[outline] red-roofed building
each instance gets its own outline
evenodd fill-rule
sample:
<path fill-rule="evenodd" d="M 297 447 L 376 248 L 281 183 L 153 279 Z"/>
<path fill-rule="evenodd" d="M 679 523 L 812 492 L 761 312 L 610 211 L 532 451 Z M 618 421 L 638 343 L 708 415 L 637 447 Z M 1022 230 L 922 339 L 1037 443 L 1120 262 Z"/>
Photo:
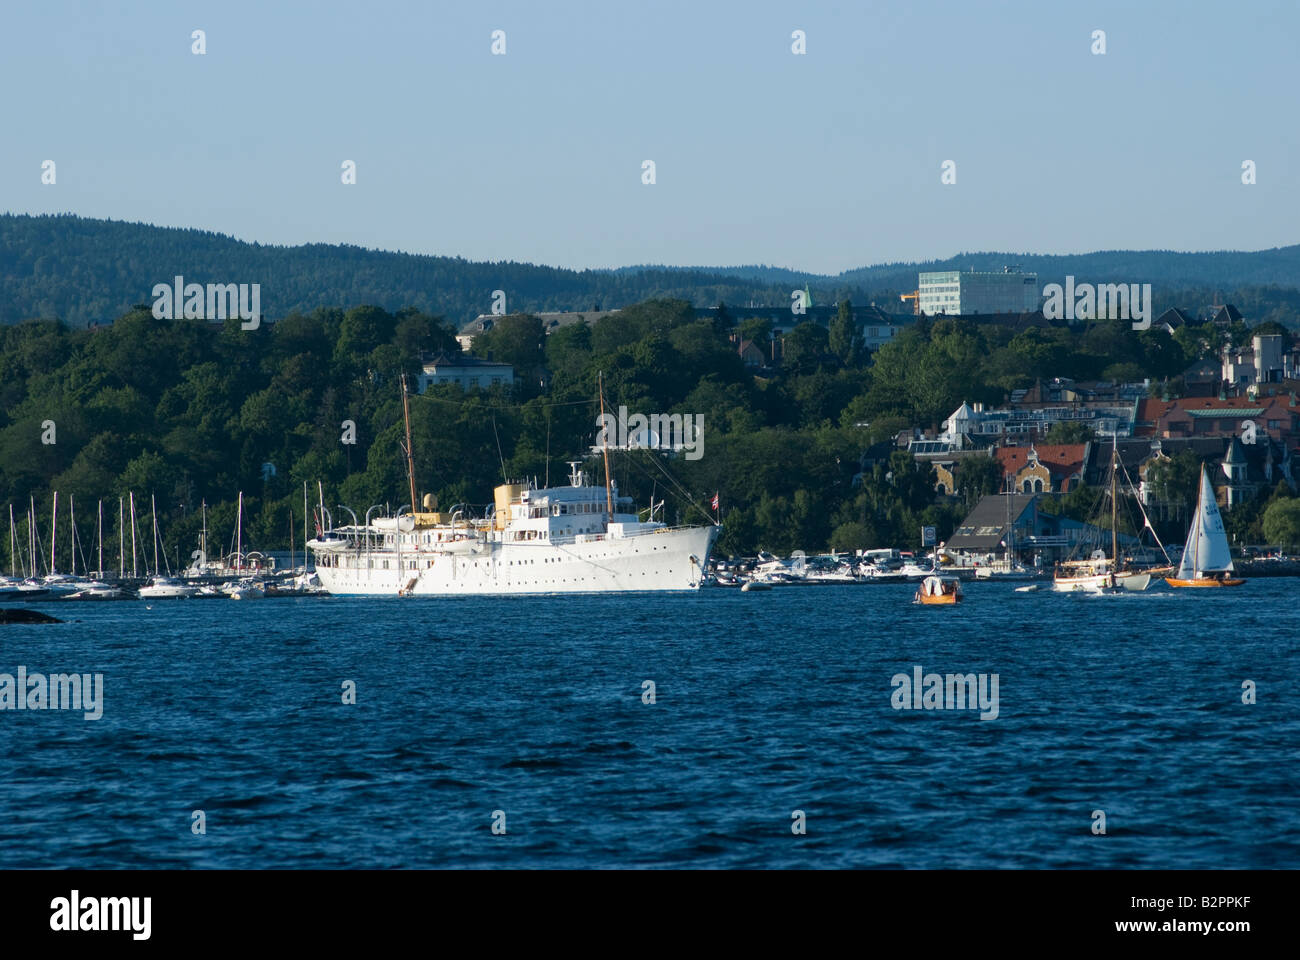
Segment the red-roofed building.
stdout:
<path fill-rule="evenodd" d="M 1186 397 L 1170 401 L 1148 399 L 1141 401 L 1134 432 L 1136 436 L 1152 436 L 1164 438 L 1241 436 L 1252 431 L 1264 433 L 1291 446 L 1300 438 L 1300 407 L 1293 396 L 1289 395 L 1246 397 Z"/>
<path fill-rule="evenodd" d="M 1068 492 L 1081 482 L 1088 456 L 1090 443 L 1065 445 L 1043 445 L 1000 447 L 992 452 L 1001 467 L 1005 485 L 1008 481 L 1016 493 L 1049 492 L 1053 493 Z"/>

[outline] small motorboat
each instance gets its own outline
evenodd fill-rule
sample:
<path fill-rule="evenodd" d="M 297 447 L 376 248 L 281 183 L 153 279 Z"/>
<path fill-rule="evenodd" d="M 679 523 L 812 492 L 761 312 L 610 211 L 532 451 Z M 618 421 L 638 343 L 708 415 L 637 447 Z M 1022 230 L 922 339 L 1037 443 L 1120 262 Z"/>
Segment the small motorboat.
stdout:
<path fill-rule="evenodd" d="M 772 584 L 761 580 L 751 580 L 744 583 L 741 587 L 741 592 L 748 592 L 767 591 L 773 589 Z"/>
<path fill-rule="evenodd" d="M 915 597 L 914 603 L 925 605 L 954 605 L 960 602 L 963 598 L 960 580 L 955 576 L 931 575 L 925 578 L 918 587 Z"/>
<path fill-rule="evenodd" d="M 122 588 L 96 581 L 88 584 L 82 589 L 61 598 L 65 600 L 105 600 L 120 599 L 123 595 Z"/>

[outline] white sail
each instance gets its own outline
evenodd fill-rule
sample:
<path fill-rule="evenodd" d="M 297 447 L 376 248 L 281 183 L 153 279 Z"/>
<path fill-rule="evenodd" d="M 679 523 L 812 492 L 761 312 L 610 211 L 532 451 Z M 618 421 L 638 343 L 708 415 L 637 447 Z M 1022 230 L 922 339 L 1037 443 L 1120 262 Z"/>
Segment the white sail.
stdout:
<path fill-rule="evenodd" d="M 1206 469 L 1202 467 L 1200 492 L 1196 512 L 1180 564 L 1178 575 L 1180 579 L 1198 578 L 1209 572 L 1229 572 L 1234 569 L 1229 545 L 1218 506 Z"/>

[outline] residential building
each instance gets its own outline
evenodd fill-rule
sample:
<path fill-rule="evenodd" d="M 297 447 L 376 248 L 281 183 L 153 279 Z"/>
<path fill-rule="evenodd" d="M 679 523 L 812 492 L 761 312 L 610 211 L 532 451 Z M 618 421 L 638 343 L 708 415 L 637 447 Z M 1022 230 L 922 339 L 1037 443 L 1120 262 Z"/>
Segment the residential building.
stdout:
<path fill-rule="evenodd" d="M 982 498 L 944 545 L 944 551 L 960 561 L 983 562 L 1001 556 L 1005 550 L 1020 559 L 1041 566 L 1068 557 L 1078 544 L 1097 542 L 1104 534 L 1097 527 L 1039 509 L 1043 500 L 1041 494 L 991 494 Z M 1118 539 L 1125 550 L 1137 550 L 1141 545 L 1136 538 L 1121 534 Z"/>
<path fill-rule="evenodd" d="M 993 450 L 993 455 L 1001 467 L 1004 485 L 1019 493 L 1067 493 L 1083 482 L 1085 468 L 1088 463 L 1091 443 L 1059 445 L 1002 446 Z"/>
<path fill-rule="evenodd" d="M 1186 397 L 1170 400 L 1147 398 L 1139 402 L 1135 435 L 1165 438 L 1245 436 L 1259 433 L 1293 446 L 1300 438 L 1300 410 L 1294 394 L 1250 397 Z"/>
<path fill-rule="evenodd" d="M 452 356 L 444 353 L 423 360 L 421 373 L 417 378 L 417 392 L 424 393 L 431 386 L 447 383 L 455 383 L 464 390 L 476 388 L 487 389 L 495 385 L 509 386 L 515 382 L 513 367 L 509 364 L 494 362 L 470 356 Z"/>
<path fill-rule="evenodd" d="M 561 328 L 577 323 L 593 324 L 602 319 L 619 312 L 618 310 L 602 310 L 595 309 L 588 311 L 524 313 L 500 315 L 487 314 L 479 316 L 461 328 L 456 338 L 462 349 L 468 351 L 472 348 L 475 337 L 480 333 L 490 330 L 495 324 L 508 316 L 532 316 L 541 320 L 544 332 L 548 335 Z"/>
<path fill-rule="evenodd" d="M 1152 438 L 1144 448 L 1141 440 L 1130 441 L 1131 448 L 1120 452 L 1131 477 L 1138 481 L 1138 492 L 1145 506 L 1159 509 L 1162 505 L 1148 478 L 1148 472 L 1152 464 L 1175 457 L 1189 450 L 1211 467 L 1211 480 L 1216 486 L 1216 494 L 1222 509 L 1228 510 L 1255 497 L 1261 489 L 1272 489 L 1282 480 L 1294 490 L 1296 486 L 1293 449 L 1287 444 L 1259 432 L 1251 443 L 1234 436 L 1202 437 L 1168 439 Z"/>
<path fill-rule="evenodd" d="M 1300 377 L 1300 352 L 1287 342 L 1289 338 L 1279 334 L 1257 334 L 1251 337 L 1250 346 L 1237 347 L 1225 346 L 1222 354 L 1221 379 L 1234 392 L 1243 392 L 1260 384 L 1275 383 Z"/>
<path fill-rule="evenodd" d="M 745 340 L 736 338 L 737 352 L 746 368 L 753 369 L 760 369 L 767 365 L 767 359 L 763 351 L 751 340 Z"/>
<path fill-rule="evenodd" d="M 937 439 L 952 442 L 960 449 L 971 446 L 987 446 L 1010 439 L 1033 443 L 1045 435 L 1055 423 L 1078 422 L 1090 427 L 1098 437 L 1126 437 L 1132 435 L 1140 401 L 1135 398 L 1130 400 L 1096 401 L 1037 405 L 1028 403 L 986 410 L 982 403 L 963 403 L 944 423 L 944 430 Z"/>

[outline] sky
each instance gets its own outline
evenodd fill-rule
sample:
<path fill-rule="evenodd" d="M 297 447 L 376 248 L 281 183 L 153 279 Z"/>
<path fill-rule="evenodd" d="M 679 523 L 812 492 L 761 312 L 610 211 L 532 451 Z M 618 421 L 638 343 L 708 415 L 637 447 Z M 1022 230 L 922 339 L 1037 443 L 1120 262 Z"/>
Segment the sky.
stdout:
<path fill-rule="evenodd" d="M 1108 249 L 1253 250 L 1298 243 L 1300 198 L 1300 2 L 1093 2 L 766 2 L 622 2 L 223 2 L 7 3 L 0 19 L 0 212 L 78 215 L 204 229 L 266 244 L 346 243 L 381 249 L 572 267 L 769 264 L 822 273 L 978 251 L 1074 253 Z M 342 184 L 342 163 L 356 164 L 356 183 Z M 202 29 L 207 52 L 194 54 L 192 32 Z M 793 53 L 795 30 L 804 31 L 806 54 Z M 55 183 L 41 183 L 46 160 L 54 160 Z M 497 29 L 505 33 L 505 54 L 491 52 Z M 941 183 L 945 161 L 955 164 L 955 183 Z M 1255 184 L 1241 182 L 1247 160 L 1255 163 Z M 1093 53 L 1098 29 L 1105 32 L 1105 54 Z M 646 160 L 654 162 L 655 183 L 643 183 Z"/>

